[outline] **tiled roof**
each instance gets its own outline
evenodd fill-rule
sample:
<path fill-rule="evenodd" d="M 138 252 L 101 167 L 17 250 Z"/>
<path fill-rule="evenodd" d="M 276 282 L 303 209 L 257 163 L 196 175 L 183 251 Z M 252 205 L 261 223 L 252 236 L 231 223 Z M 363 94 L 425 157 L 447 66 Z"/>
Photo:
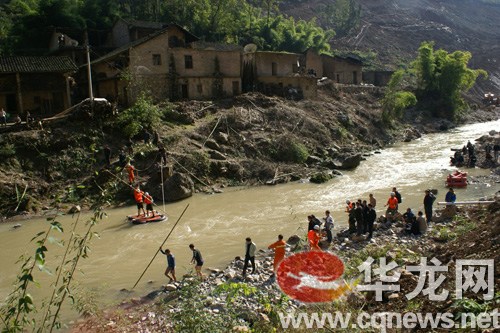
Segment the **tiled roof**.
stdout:
<path fill-rule="evenodd" d="M 0 73 L 36 73 L 59 72 L 63 73 L 68 72 L 73 72 L 77 70 L 77 67 L 70 57 L 64 56 L 14 56 L 10 57 L 0 57 Z"/>
<path fill-rule="evenodd" d="M 135 20 L 123 20 L 130 26 L 128 27 L 141 28 L 157 29 L 161 29 L 163 28 L 167 25 L 166 23 L 158 22 L 143 21 Z"/>
<path fill-rule="evenodd" d="M 190 45 L 192 49 L 206 50 L 227 51 L 242 51 L 243 47 L 239 45 L 231 44 L 214 43 L 210 42 L 200 41 L 196 41 L 190 44 Z"/>
<path fill-rule="evenodd" d="M 103 61 L 116 56 L 120 54 L 129 50 L 129 49 L 146 42 L 168 31 L 172 27 L 176 27 L 183 31 L 186 35 L 186 41 L 188 44 L 195 41 L 199 40 L 199 38 L 195 36 L 186 30 L 182 27 L 174 23 L 172 23 L 167 26 L 161 30 L 156 31 L 140 39 L 133 41 L 130 43 L 116 49 L 110 52 L 95 60 L 91 61 L 91 64 L 99 63 Z"/>

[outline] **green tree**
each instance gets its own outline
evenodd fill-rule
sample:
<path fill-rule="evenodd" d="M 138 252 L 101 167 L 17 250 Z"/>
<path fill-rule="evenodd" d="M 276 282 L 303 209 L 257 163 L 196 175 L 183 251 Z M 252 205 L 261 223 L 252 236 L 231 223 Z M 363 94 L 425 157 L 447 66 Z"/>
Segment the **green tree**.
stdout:
<path fill-rule="evenodd" d="M 354 0 L 336 0 L 335 2 L 327 5 L 321 15 L 322 20 L 327 28 L 333 29 L 338 36 L 346 36 L 352 29 L 356 28 L 359 24 L 361 12 L 361 6 Z"/>
<path fill-rule="evenodd" d="M 331 30 L 324 30 L 317 25 L 315 20 L 307 21 L 302 20 L 296 21 L 293 17 L 287 18 L 279 14 L 278 16 L 271 18 L 269 24 L 266 24 L 266 19 L 263 17 L 257 18 L 253 23 L 253 29 L 250 31 L 242 32 L 242 39 L 257 45 L 260 50 L 285 51 L 299 53 L 311 48 L 321 53 L 328 53 L 330 50 L 329 42 L 335 33 Z"/>
<path fill-rule="evenodd" d="M 92 29 L 102 29 L 102 30 L 111 28 L 116 19 L 120 16 L 119 5 L 116 0 L 87 0 L 82 2 L 81 6 L 79 10 L 80 15 L 84 18 L 86 23 L 86 27 Z"/>
<path fill-rule="evenodd" d="M 15 22 L 10 32 L 12 37 L 14 38 L 13 43 L 18 53 L 45 53 L 49 37 L 55 27 L 63 27 L 67 30 L 75 29 L 82 30 L 85 26 L 85 21 L 79 14 L 79 2 L 68 0 L 40 0 L 34 9 L 34 2 L 18 2 L 15 8 L 21 11 L 21 14 L 17 15 Z"/>
<path fill-rule="evenodd" d="M 461 111 L 465 108 L 466 104 L 461 95 L 472 87 L 480 75 L 487 77 L 487 73 L 481 69 L 472 69 L 467 66 L 472 56 L 470 52 L 462 51 L 457 51 L 450 53 L 442 49 L 434 51 L 434 42 L 423 42 L 420 47 L 417 59 L 413 62 L 412 66 L 417 78 L 417 89 L 416 93 L 419 100 L 430 106 L 430 108 L 434 115 L 442 117 L 446 117 L 454 120 L 459 116 Z"/>
<path fill-rule="evenodd" d="M 144 128 L 150 129 L 157 125 L 161 121 L 162 111 L 157 105 L 153 104 L 152 100 L 146 94 L 142 94 L 134 105 L 120 114 L 115 125 L 121 130 L 125 137 L 130 138 L 140 133 L 140 131 Z"/>
<path fill-rule="evenodd" d="M 387 87 L 385 95 L 382 101 L 383 109 L 382 118 L 385 124 L 390 124 L 394 118 L 395 119 L 401 118 L 405 109 L 416 104 L 417 100 L 414 94 L 410 92 L 402 90 L 402 86 L 406 72 L 402 70 L 398 70 L 393 74 L 389 83 Z"/>

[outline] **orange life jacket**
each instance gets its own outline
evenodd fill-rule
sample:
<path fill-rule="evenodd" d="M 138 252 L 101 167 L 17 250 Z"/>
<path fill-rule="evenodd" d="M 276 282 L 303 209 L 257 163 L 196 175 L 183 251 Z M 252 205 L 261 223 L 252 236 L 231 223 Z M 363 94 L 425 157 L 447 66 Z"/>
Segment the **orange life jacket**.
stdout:
<path fill-rule="evenodd" d="M 387 202 L 390 209 L 397 209 L 398 203 L 398 199 L 395 197 L 390 197 Z"/>
<path fill-rule="evenodd" d="M 138 203 L 142 203 L 143 201 L 143 196 L 144 192 L 140 190 L 134 190 L 134 197 L 136 202 Z"/>
<path fill-rule="evenodd" d="M 144 203 L 148 204 L 152 204 L 153 202 L 152 196 L 150 195 L 145 195 L 143 196 L 144 202 Z"/>

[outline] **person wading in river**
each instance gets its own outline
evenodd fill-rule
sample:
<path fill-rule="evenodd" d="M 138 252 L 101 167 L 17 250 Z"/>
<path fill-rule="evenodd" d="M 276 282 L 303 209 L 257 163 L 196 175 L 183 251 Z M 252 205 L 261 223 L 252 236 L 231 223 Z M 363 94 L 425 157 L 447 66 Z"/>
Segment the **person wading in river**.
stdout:
<path fill-rule="evenodd" d="M 394 192 L 396 199 L 397 197 L 398 205 L 402 203 L 402 197 L 400 193 L 398 192 L 396 187 L 393 187 L 392 192 Z"/>
<path fill-rule="evenodd" d="M 278 269 L 279 263 L 285 258 L 286 243 L 283 239 L 283 235 L 279 234 L 281 235 L 278 235 L 278 240 L 272 244 L 268 246 L 268 249 L 274 249 L 274 260 L 273 265 L 274 269 L 274 273 L 276 273 L 277 267 Z"/>
<path fill-rule="evenodd" d="M 256 270 L 255 263 L 255 259 L 256 243 L 252 242 L 251 238 L 247 237 L 245 243 L 245 252 L 244 265 L 242 275 L 244 278 L 246 275 L 246 271 L 248 267 L 248 264 L 250 261 L 252 268 L 251 274 L 255 274 Z"/>
<path fill-rule="evenodd" d="M 203 275 L 201 271 L 202 267 L 204 263 L 201 253 L 198 249 L 195 248 L 194 244 L 190 244 L 189 247 L 192 251 L 193 252 L 193 256 L 191 260 L 191 264 L 195 263 L 195 269 L 198 277 L 202 280 L 203 280 Z"/>
<path fill-rule="evenodd" d="M 172 282 L 172 279 L 175 283 L 177 280 L 176 281 L 175 270 L 175 258 L 173 254 L 172 255 L 169 249 L 166 249 L 164 252 L 160 246 L 160 252 L 165 255 L 166 255 L 167 259 L 167 267 L 164 274 L 168 279 L 169 277 L 169 282 Z"/>
<path fill-rule="evenodd" d="M 376 201 L 377 202 L 373 195 L 373 194 L 370 193 L 369 196 L 369 203 L 373 206 L 371 207 L 375 209 L 376 205 Z"/>

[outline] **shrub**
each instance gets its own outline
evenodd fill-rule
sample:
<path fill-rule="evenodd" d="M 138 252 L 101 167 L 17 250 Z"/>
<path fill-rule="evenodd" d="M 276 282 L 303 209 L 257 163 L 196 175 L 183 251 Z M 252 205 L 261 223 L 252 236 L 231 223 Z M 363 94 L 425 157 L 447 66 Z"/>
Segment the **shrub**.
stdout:
<path fill-rule="evenodd" d="M 152 128 L 161 122 L 162 113 L 168 112 L 165 110 L 161 110 L 158 106 L 154 104 L 150 98 L 143 94 L 138 99 L 134 105 L 120 114 L 117 119 L 116 124 L 125 137 L 130 138 L 140 133 L 143 128 Z"/>
<path fill-rule="evenodd" d="M 283 137 L 279 139 L 274 144 L 275 149 L 270 151 L 271 156 L 278 161 L 286 162 L 299 163 L 304 163 L 309 155 L 307 148 L 301 143 L 295 141 L 293 138 Z"/>
<path fill-rule="evenodd" d="M 13 156 L 16 154 L 15 146 L 13 144 L 9 143 L 6 143 L 8 144 L 4 144 L 1 148 L 0 146 L 0 158 L 3 159 Z"/>

